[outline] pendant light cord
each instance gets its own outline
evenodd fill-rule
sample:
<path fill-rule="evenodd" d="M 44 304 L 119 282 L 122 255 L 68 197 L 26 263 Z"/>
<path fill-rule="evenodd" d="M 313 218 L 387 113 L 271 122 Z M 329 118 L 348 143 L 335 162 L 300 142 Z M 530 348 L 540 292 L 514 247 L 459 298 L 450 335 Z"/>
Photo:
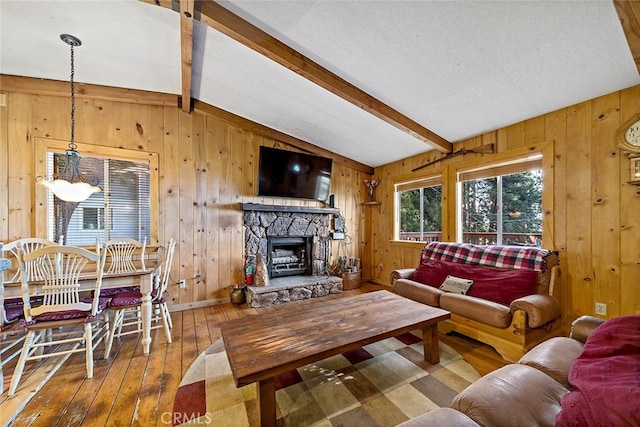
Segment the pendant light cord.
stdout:
<path fill-rule="evenodd" d="M 69 147 L 72 151 L 76 151 L 75 136 L 75 99 L 74 76 L 75 73 L 74 68 L 74 45 L 72 44 L 70 45 L 71 53 L 71 72 L 70 77 L 71 99 L 71 135 L 70 140 Z"/>

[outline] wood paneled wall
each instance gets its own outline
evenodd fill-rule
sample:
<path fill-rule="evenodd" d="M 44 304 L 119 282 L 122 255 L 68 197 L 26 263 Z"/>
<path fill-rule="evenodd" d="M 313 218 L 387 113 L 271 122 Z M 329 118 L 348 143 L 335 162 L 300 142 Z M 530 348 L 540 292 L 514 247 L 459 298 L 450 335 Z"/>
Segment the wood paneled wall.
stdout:
<path fill-rule="evenodd" d="M 189 115 L 176 107 L 161 106 L 83 98 L 76 100 L 76 142 L 81 143 L 159 153 L 159 242 L 165 242 L 172 237 L 179 240 L 171 276 L 174 285 L 170 286 L 171 301 L 175 309 L 204 305 L 221 300 L 228 301 L 230 284 L 243 282 L 243 257 L 244 241 L 240 203 L 323 206 L 318 202 L 299 200 L 255 197 L 259 146 L 266 145 L 294 149 L 274 140 L 261 136 L 209 114 L 195 112 Z M 6 91 L 6 105 L 0 107 L 0 239 L 4 242 L 35 235 L 35 185 L 34 170 L 35 160 L 34 140 L 41 137 L 67 141 L 70 136 L 70 98 Z M 358 257 L 367 252 L 361 230 L 366 213 L 360 207 L 365 195 L 362 180 L 369 175 L 334 160 L 331 192 L 335 194 L 336 205 L 346 219 L 347 232 L 353 239 L 347 250 L 353 256 Z M 186 289 L 180 289 L 175 283 L 182 278 L 186 279 Z M 341 249 L 335 241 L 331 253 L 335 257 Z"/>
<path fill-rule="evenodd" d="M 640 113 L 640 87 L 636 86 L 531 119 L 463 141 L 455 145 L 455 150 L 494 143 L 499 154 L 551 140 L 554 147 L 553 171 L 554 175 L 553 202 L 543 206 L 545 215 L 551 215 L 551 238 L 543 242 L 544 247 L 560 251 L 561 267 L 560 283 L 567 323 L 584 314 L 594 315 L 594 302 L 607 303 L 607 317 L 640 313 L 640 202 L 639 187 L 628 184 L 630 163 L 624 152 L 616 146 L 615 131 L 634 114 Z M 375 175 L 382 177 L 382 184 L 376 192 L 382 202 L 380 214 L 373 213 L 371 228 L 372 267 L 378 283 L 386 283 L 390 272 L 395 268 L 414 267 L 418 262 L 421 244 L 392 242 L 393 189 L 391 183 L 394 179 L 424 176 L 438 168 L 453 162 L 468 162 L 478 158 L 480 154 L 467 154 L 413 173 L 412 169 L 442 155 L 434 151 L 376 168 Z M 381 262 L 384 268 L 377 269 Z"/>
<path fill-rule="evenodd" d="M 253 132 L 243 125 L 202 112 L 185 113 L 174 107 L 84 98 L 77 102 L 76 141 L 84 143 L 159 153 L 159 240 L 163 242 L 174 236 L 180 242 L 172 273 L 172 280 L 187 279 L 187 289 L 170 286 L 172 305 L 177 308 L 197 306 L 228 299 L 228 286 L 243 279 L 242 251 L 243 247 L 241 202 L 319 206 L 317 202 L 255 197 L 259 145 L 279 146 L 283 144 Z M 563 305 L 568 322 L 583 314 L 594 314 L 594 302 L 606 302 L 608 317 L 640 312 L 640 297 L 636 289 L 640 284 L 640 188 L 627 184 L 630 163 L 615 142 L 615 130 L 632 115 L 640 112 L 640 87 L 632 87 L 469 139 L 457 144 L 455 150 L 494 143 L 500 154 L 550 140 L 554 146 L 553 171 L 554 175 L 553 202 L 544 206 L 545 214 L 552 217 L 552 238 L 543 244 L 560 252 Z M 439 167 L 456 162 L 470 162 L 481 155 L 473 154 L 457 157 L 414 173 L 410 170 L 442 154 L 432 151 L 424 154 L 376 168 L 375 176 L 383 177 L 375 198 L 383 203 L 379 206 L 365 206 L 366 196 L 363 179 L 370 176 L 352 166 L 334 162 L 332 189 L 352 239 L 339 250 L 337 241 L 331 249 L 334 257 L 341 251 L 362 258 L 364 277 L 385 285 L 392 269 L 416 265 L 422 244 L 392 241 L 393 189 L 390 183 L 395 179 L 422 176 Z M 33 235 L 35 229 L 34 202 L 34 138 L 69 139 L 69 97 L 6 92 L 6 103 L 0 109 L 0 242 Z"/>

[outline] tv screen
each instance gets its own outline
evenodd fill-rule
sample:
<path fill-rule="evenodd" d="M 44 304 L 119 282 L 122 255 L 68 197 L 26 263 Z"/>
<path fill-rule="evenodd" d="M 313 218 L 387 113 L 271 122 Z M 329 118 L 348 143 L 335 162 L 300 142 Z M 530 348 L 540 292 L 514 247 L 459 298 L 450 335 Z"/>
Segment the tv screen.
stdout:
<path fill-rule="evenodd" d="M 330 192 L 332 159 L 308 154 L 277 149 L 269 147 L 261 146 L 260 151 L 258 175 L 258 196 L 267 196 L 310 199 L 319 200 L 325 202 L 329 199 Z"/>

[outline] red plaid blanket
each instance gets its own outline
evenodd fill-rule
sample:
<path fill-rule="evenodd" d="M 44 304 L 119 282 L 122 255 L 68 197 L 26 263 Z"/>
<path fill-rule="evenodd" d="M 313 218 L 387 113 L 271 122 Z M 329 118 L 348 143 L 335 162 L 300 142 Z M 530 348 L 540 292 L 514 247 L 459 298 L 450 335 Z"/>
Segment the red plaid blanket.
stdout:
<path fill-rule="evenodd" d="M 523 269 L 539 271 L 543 272 L 546 271 L 546 264 L 545 257 L 549 254 L 548 250 L 538 248 L 514 246 L 484 246 L 465 243 L 439 242 L 430 242 L 423 248 L 421 256 L 421 261 L 434 260 L 450 262 L 457 262 L 472 265 L 481 265 L 499 268 L 512 269 Z"/>

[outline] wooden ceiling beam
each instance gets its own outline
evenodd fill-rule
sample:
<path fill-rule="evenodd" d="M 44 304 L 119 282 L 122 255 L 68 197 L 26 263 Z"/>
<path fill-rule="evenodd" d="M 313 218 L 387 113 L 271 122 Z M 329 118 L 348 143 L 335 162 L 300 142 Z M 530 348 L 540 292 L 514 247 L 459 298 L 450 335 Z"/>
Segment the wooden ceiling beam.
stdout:
<path fill-rule="evenodd" d="M 338 96 L 422 141 L 439 151 L 446 153 L 452 152 L 452 144 L 448 141 L 348 82 L 248 22 L 211 0 L 204 0 L 198 3 L 199 11 L 197 18 L 202 22 L 298 74 Z"/>
<path fill-rule="evenodd" d="M 75 96 L 78 98 L 88 98 L 107 101 L 176 107 L 178 103 L 177 95 L 154 92 L 81 83 L 75 82 Z M 0 90 L 11 92 L 16 92 L 37 95 L 60 96 L 70 97 L 69 81 L 60 81 L 0 74 Z"/>
<path fill-rule="evenodd" d="M 637 68 L 640 72 L 640 2 L 636 1 L 620 0 L 614 0 L 615 8 L 619 18 L 626 38 L 635 62 Z"/>
<path fill-rule="evenodd" d="M 375 171 L 372 167 L 355 161 L 292 136 L 270 128 L 234 114 L 227 111 L 194 99 L 194 111 L 214 117 L 232 125 L 251 132 L 255 134 L 281 142 L 285 144 L 310 153 L 330 158 L 336 162 L 367 174 L 371 175 Z"/>
<path fill-rule="evenodd" d="M 191 112 L 191 92 L 192 70 L 193 33 L 193 28 L 194 6 L 195 0 L 180 0 L 180 18 L 181 40 L 181 63 L 182 85 L 182 90 L 181 103 L 182 111 L 189 113 Z"/>

